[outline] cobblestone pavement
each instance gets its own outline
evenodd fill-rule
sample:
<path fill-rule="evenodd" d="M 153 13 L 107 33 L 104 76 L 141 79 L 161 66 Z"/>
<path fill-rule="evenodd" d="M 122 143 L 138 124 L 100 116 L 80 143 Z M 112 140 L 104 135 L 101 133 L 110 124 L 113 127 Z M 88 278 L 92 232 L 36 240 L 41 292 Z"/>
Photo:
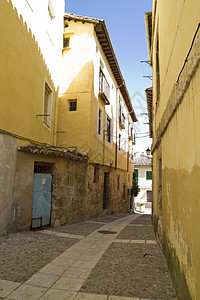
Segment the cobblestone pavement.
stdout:
<path fill-rule="evenodd" d="M 147 215 L 139 215 L 129 213 L 106 216 L 75 224 L 65 226 L 55 229 L 50 228 L 45 230 L 12 234 L 0 238 L 0 299 L 25 299 L 79 300 L 83 299 L 90 300 L 122 300 L 175 299 L 176 297 L 162 252 L 156 242 L 151 223 L 151 217 Z"/>
<path fill-rule="evenodd" d="M 26 232 L 8 235 L 0 238 L 0 278 L 11 281 L 22 283 L 29 279 L 33 275 L 55 258 L 78 241 L 78 239 L 63 238 L 54 236 L 49 236 L 42 234 L 38 231 L 32 232 Z"/>

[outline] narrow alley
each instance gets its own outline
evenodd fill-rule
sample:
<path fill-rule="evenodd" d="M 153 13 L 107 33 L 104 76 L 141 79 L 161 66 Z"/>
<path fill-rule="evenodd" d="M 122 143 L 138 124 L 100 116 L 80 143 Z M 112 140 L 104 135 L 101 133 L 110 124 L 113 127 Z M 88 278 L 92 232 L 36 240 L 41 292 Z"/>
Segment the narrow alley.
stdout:
<path fill-rule="evenodd" d="M 120 213 L 92 219 L 83 222 L 60 227 L 55 229 L 51 228 L 37 231 L 24 232 L 0 237 L 0 251 L 1 255 L 0 270 L 0 299 L 30 299 L 77 300 L 120 300 L 177 299 L 162 252 L 156 241 L 151 222 L 151 216 L 128 213 Z"/>

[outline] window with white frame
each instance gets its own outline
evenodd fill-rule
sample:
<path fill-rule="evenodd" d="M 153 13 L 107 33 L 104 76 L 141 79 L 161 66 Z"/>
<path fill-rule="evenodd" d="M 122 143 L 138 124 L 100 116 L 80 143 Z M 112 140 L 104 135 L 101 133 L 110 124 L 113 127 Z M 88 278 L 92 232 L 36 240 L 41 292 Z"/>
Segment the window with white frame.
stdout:
<path fill-rule="evenodd" d="M 52 90 L 48 84 L 49 83 L 45 82 L 45 86 L 44 99 L 44 115 L 43 122 L 49 127 L 51 127 L 51 118 L 52 102 L 53 94 Z"/>
<path fill-rule="evenodd" d="M 123 111 L 123 104 L 121 99 L 119 96 L 119 100 L 118 115 L 119 119 L 118 122 L 119 120 L 119 124 L 124 130 L 125 126 L 125 115 Z"/>
<path fill-rule="evenodd" d="M 111 119 L 110 121 L 109 117 L 107 117 L 106 127 L 107 141 L 107 142 L 111 143 Z"/>

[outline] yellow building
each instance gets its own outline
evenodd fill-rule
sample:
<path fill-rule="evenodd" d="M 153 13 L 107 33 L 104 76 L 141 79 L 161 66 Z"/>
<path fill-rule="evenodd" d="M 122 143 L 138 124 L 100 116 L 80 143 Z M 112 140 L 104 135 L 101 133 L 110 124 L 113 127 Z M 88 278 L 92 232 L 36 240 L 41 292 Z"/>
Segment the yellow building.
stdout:
<path fill-rule="evenodd" d="M 58 131 L 63 133 L 58 135 L 57 142 L 58 146 L 71 147 L 81 153 L 88 154 L 89 159 L 92 166 L 92 181 L 97 183 L 98 188 L 91 190 L 91 201 L 95 202 L 91 209 L 91 213 L 96 208 L 96 214 L 102 212 L 102 210 L 115 211 L 128 210 L 130 199 L 130 192 L 132 185 L 133 161 L 133 146 L 134 142 L 133 127 L 136 118 L 129 95 L 116 58 L 104 20 L 74 15 L 67 13 L 64 18 L 64 43 L 62 69 L 61 96 L 58 103 Z"/>
<path fill-rule="evenodd" d="M 199 0 L 186 1 L 178 0 L 159 1 L 153 0 L 153 13 L 146 13 L 145 17 L 150 64 L 153 69 L 153 90 L 150 88 L 146 90 L 147 100 L 150 117 L 150 127 L 153 138 L 152 152 L 153 156 L 153 217 L 155 231 L 164 251 L 165 255 L 179 299 L 199 299 L 200 291 L 199 279 L 200 275 L 200 240 L 199 236 L 200 228 L 199 216 L 200 212 L 199 198 L 200 192 L 200 133 L 199 129 L 200 123 L 200 90 L 199 86 L 200 78 L 200 4 Z"/>
<path fill-rule="evenodd" d="M 105 55 L 98 41 L 99 51 L 96 47 L 94 23 L 76 21 L 83 26 L 77 36 L 73 30 L 66 34 L 67 29 L 66 18 L 64 27 L 64 0 L 44 0 L 40 1 L 30 0 L 2 0 L 0 4 L 0 60 L 1 64 L 0 75 L 1 84 L 0 103 L 0 235 L 9 232 L 47 226 L 57 227 L 67 223 L 78 222 L 102 214 L 105 208 L 107 213 L 118 211 L 125 211 L 129 210 L 132 165 L 131 161 L 133 122 L 136 118 L 120 71 L 113 50 L 107 31 L 105 33 L 113 62 L 108 62 L 104 56 L 101 60 L 102 65 L 101 86 L 101 96 L 99 92 L 99 70 L 93 62 L 97 59 L 96 52 Z M 108 76 L 110 88 L 110 98 L 108 97 L 105 76 Z M 115 143 L 113 139 L 117 139 L 116 133 L 121 135 L 121 144 Z M 105 22 L 99 22 L 99 30 L 106 30 Z M 113 102 L 120 106 L 121 116 L 114 107 Z M 121 120 L 120 127 L 118 122 L 114 121 L 115 117 Z M 84 55 L 79 57 L 82 50 Z M 120 148 L 117 152 L 115 147 Z"/>

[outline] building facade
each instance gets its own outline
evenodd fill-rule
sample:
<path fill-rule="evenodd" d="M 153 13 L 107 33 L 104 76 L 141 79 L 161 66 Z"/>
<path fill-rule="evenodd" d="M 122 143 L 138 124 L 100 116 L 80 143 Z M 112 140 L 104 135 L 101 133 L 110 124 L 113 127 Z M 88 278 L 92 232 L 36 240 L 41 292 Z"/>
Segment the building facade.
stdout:
<path fill-rule="evenodd" d="M 198 181 L 200 177 L 200 134 L 198 129 L 200 124 L 200 90 L 199 86 L 200 74 L 200 27 L 199 23 L 200 15 L 200 4 L 199 0 L 185 1 L 159 1 L 153 0 L 153 12 L 145 15 L 150 64 L 153 68 L 153 88 L 146 89 L 148 107 L 150 118 L 150 127 L 153 138 L 152 152 L 153 156 L 153 211 L 154 229 L 163 248 L 165 255 L 179 299 L 199 299 L 200 291 L 199 279 L 200 271 L 200 261 L 199 257 L 200 243 L 199 235 L 200 229 L 199 217 L 200 209 L 199 202 L 200 186 Z"/>
<path fill-rule="evenodd" d="M 58 104 L 58 131 L 64 132 L 58 136 L 57 142 L 58 146 L 64 146 L 71 147 L 84 154 L 88 155 L 90 163 L 92 177 L 90 199 L 91 206 L 90 211 L 92 217 L 96 209 L 95 215 L 102 213 L 102 210 L 111 212 L 126 211 L 130 206 L 133 166 L 133 144 L 134 146 L 133 124 L 136 120 L 136 118 L 127 89 L 118 64 L 104 20 L 102 20 L 70 14 L 66 13 L 64 19 L 64 43 L 62 69 L 62 75 L 61 94 Z"/>
<path fill-rule="evenodd" d="M 0 98 L 0 223 L 0 234 L 45 226 L 57 227 L 67 223 L 82 221 L 92 216 L 97 216 L 105 211 L 109 213 L 117 211 L 126 211 L 129 205 L 130 197 L 128 190 L 132 187 L 128 180 L 132 167 L 129 147 L 132 147 L 131 128 L 135 115 L 129 103 L 129 97 L 124 83 L 120 80 L 121 88 L 125 89 L 121 96 L 124 109 L 123 114 L 127 113 L 126 120 L 126 129 L 131 131 L 127 133 L 126 148 L 126 155 L 120 147 L 118 159 L 118 164 L 124 164 L 120 168 L 118 178 L 111 175 L 117 161 L 113 161 L 113 150 L 114 144 L 110 142 L 113 137 L 113 123 L 108 121 L 114 116 L 112 110 L 108 117 L 105 108 L 105 91 L 94 106 L 90 100 L 94 98 L 94 90 L 93 63 L 89 62 L 82 74 L 78 69 L 80 62 L 76 56 L 70 57 L 67 64 L 66 59 L 70 53 L 68 41 L 66 37 L 66 16 L 63 20 L 65 0 L 46 0 L 42 1 L 28 0 L 10 0 L 0 2 L 0 44 L 1 49 L 0 56 L 1 66 L 0 75 L 2 88 Z M 121 195 L 115 202 L 115 195 L 112 187 L 118 184 Z M 70 114 L 63 115 L 62 100 L 70 107 Z M 88 48 L 83 49 L 92 62 L 95 58 Z M 97 125 L 100 133 L 97 140 L 94 136 Z M 76 109 L 84 112 L 76 118 Z M 105 81 L 103 76 L 101 89 L 105 89 Z M 83 33 L 86 41 L 91 32 Z M 78 76 L 78 81 L 69 79 Z M 76 37 L 74 33 L 70 31 L 70 36 Z M 125 103 L 123 93 L 128 97 Z M 65 100 L 66 89 L 69 94 Z M 78 47 L 74 50 L 80 53 Z M 127 114 L 131 111 L 132 117 Z M 121 156 L 126 162 L 120 160 Z M 116 93 L 120 93 L 116 88 Z"/>
<path fill-rule="evenodd" d="M 0 186 L 0 234 L 5 233 L 9 230 L 30 228 L 31 222 L 31 217 L 27 225 L 25 220 L 27 217 L 27 206 L 29 206 L 29 215 L 31 216 L 32 206 L 32 199 L 33 189 L 30 194 L 26 192 L 33 185 L 34 163 L 34 158 L 31 159 L 30 169 L 18 174 L 16 170 L 20 154 L 18 150 L 21 146 L 32 145 L 56 145 L 56 108 L 59 90 L 59 68 L 55 68 L 62 56 L 62 52 L 64 0 L 38 1 L 28 0 L 14 1 L 1 1 L 0 6 L 1 23 L 0 28 L 1 50 L 0 55 L 1 65 L 0 78 L 1 76 L 0 117 L 0 167 L 1 171 Z M 26 162 L 26 156 L 24 156 L 24 162 Z M 19 186 L 15 185 L 17 181 Z"/>
<path fill-rule="evenodd" d="M 140 190 L 138 196 L 134 198 L 134 206 L 135 212 L 140 212 L 148 214 L 151 214 L 152 200 L 152 174 L 151 161 L 151 157 L 138 153 L 134 153 L 134 169 L 135 177 L 136 181 L 139 186 Z"/>

